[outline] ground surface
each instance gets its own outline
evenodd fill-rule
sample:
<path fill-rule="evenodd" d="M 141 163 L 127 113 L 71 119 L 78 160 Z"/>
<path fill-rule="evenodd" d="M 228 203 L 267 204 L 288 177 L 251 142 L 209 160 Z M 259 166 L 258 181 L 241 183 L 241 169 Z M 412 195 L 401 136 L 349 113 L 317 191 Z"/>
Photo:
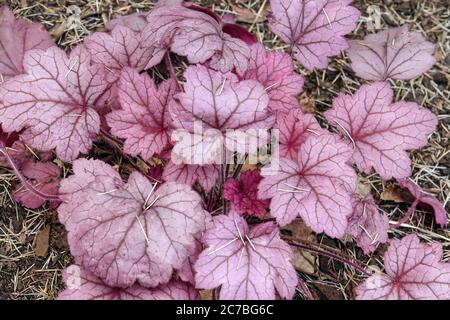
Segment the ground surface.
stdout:
<path fill-rule="evenodd" d="M 437 44 L 436 57 L 438 62 L 427 74 L 413 81 L 393 82 L 397 98 L 412 100 L 432 110 L 439 118 L 439 127 L 426 147 L 413 153 L 414 179 L 428 192 L 435 195 L 449 207 L 450 140 L 450 92 L 449 88 L 450 74 L 450 43 L 449 39 L 450 11 L 447 0 L 410 1 L 406 0 L 357 0 L 353 3 L 363 13 L 358 29 L 349 37 L 362 38 L 367 31 L 406 24 L 415 30 L 423 32 L 427 38 Z M 61 289 L 60 270 L 72 263 L 66 240 L 64 228 L 59 224 L 55 212 L 44 208 L 36 211 L 25 210 L 11 200 L 10 192 L 17 180 L 9 171 L 0 168 L 0 299 L 53 299 Z M 89 32 L 102 29 L 104 23 L 116 15 L 148 10 L 155 1 L 146 0 L 140 1 L 108 0 L 63 1 L 0 0 L 0 4 L 5 4 L 14 9 L 16 15 L 43 23 L 61 47 L 70 48 L 83 39 Z M 345 55 L 335 58 L 327 70 L 309 73 L 298 67 L 298 71 L 306 78 L 305 92 L 300 97 L 307 112 L 312 112 L 321 120 L 321 112 L 329 107 L 332 99 L 342 90 L 353 92 L 361 85 L 349 68 Z M 313 261 L 312 266 L 299 266 L 306 272 L 302 276 L 317 299 L 347 299 L 352 297 L 352 289 L 359 280 L 353 271 L 342 265 L 323 258 L 306 257 Z M 263 24 L 264 18 L 268 11 L 268 0 L 215 1 L 196 1 L 211 6 L 219 13 L 236 12 L 239 20 L 270 48 L 284 48 Z M 450 231 L 436 228 L 429 215 L 416 213 L 411 220 L 395 231 L 391 231 L 390 237 L 399 237 L 409 233 L 416 233 L 424 240 L 442 242 L 446 250 L 445 259 L 450 259 Z M 382 209 L 389 214 L 393 223 L 405 210 L 405 204 L 382 200 L 382 191 L 392 190 L 393 184 L 383 182 L 375 175 L 363 177 L 363 183 L 370 187 Z M 359 258 L 368 265 L 380 267 L 384 246 L 369 257 L 365 256 L 349 241 L 338 241 L 318 236 L 317 241 L 339 249 L 348 256 Z M 114 162 L 114 155 L 109 154 L 99 142 L 93 152 L 98 156 Z"/>

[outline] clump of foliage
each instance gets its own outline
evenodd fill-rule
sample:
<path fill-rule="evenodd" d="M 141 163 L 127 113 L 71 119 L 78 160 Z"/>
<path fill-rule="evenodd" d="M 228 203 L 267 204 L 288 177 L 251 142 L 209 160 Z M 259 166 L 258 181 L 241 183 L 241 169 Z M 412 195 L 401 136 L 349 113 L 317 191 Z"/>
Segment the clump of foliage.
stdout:
<path fill-rule="evenodd" d="M 0 71 L 2 78 L 0 89 L 0 163 L 12 169 L 21 181 L 14 193 L 15 200 L 30 208 L 37 208 L 47 202 L 58 209 L 59 218 L 68 231 L 68 242 L 76 263 L 63 272 L 68 288 L 59 295 L 63 299 L 199 299 L 199 289 L 214 290 L 220 299 L 292 299 L 298 286 L 306 298 L 311 296 L 293 266 L 293 248 L 319 253 L 348 264 L 369 277 L 355 289 L 357 299 L 450 299 L 450 264 L 441 262 L 443 250 L 439 244 L 422 244 L 415 235 L 388 241 L 388 217 L 378 209 L 371 194 L 357 192 L 358 174 L 377 173 L 384 180 L 395 179 L 412 193 L 415 199 L 405 218 L 420 204 L 431 208 L 439 225 L 446 228 L 447 216 L 441 204 L 410 181 L 411 162 L 407 151 L 424 147 L 437 125 L 436 115 L 412 101 L 396 101 L 387 79 L 412 79 L 427 71 L 434 63 L 434 45 L 405 27 L 391 29 L 350 42 L 344 37 L 356 28 L 359 13 L 348 0 L 271 0 L 270 29 L 289 45 L 293 57 L 308 70 L 327 67 L 329 59 L 346 50 L 357 76 L 370 81 L 351 95 L 341 92 L 324 115 L 332 132 L 321 126 L 314 116 L 302 112 L 297 97 L 303 90 L 304 79 L 295 72 L 292 57 L 283 51 L 269 51 L 229 15 L 222 17 L 208 9 L 178 0 L 160 0 L 152 11 L 120 17 L 108 23 L 105 32 L 95 32 L 68 53 L 57 47 L 41 25 L 15 18 L 6 6 L 0 10 Z M 231 165 L 217 162 L 217 154 L 232 142 L 225 139 L 222 144 L 195 133 L 198 122 L 202 128 L 224 134 L 232 130 L 265 130 L 269 134 L 278 129 L 279 169 L 262 162 L 248 170 L 245 165 Z M 314 231 L 336 238 L 351 236 L 366 254 L 373 252 L 380 243 L 390 243 L 385 258 L 385 273 L 373 274 L 354 261 L 313 244 L 286 238 L 280 231 L 300 219 Z M 134 158 L 145 164 L 129 174 L 103 161 L 85 158 L 100 137 L 126 158 Z M 209 151 L 194 163 L 181 150 L 194 150 L 199 145 Z M 160 83 L 147 71 L 164 65 L 168 78 Z M 71 174 L 63 179 L 54 158 L 73 166 Z M 188 143 L 177 141 L 173 135 L 179 129 L 195 138 Z M 175 73 L 174 55 L 184 64 L 183 80 Z M 250 157 L 237 146 L 235 157 Z M 28 150 L 40 155 L 38 161 Z"/>

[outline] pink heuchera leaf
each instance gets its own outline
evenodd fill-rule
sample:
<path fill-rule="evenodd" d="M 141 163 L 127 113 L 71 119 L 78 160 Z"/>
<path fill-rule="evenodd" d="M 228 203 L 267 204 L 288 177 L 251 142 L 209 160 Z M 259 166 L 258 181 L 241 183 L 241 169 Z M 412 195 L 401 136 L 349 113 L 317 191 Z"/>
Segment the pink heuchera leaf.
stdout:
<path fill-rule="evenodd" d="M 350 47 L 347 52 L 352 62 L 351 67 L 358 77 L 368 80 L 385 80 L 389 78 L 403 80 L 407 80 L 415 78 L 426 72 L 433 66 L 436 61 L 433 55 L 435 50 L 435 45 L 427 41 L 420 32 L 409 32 L 407 25 L 399 28 L 390 28 L 375 34 L 367 35 L 362 41 L 358 40 L 350 41 Z"/>
<path fill-rule="evenodd" d="M 4 5 L 0 10 L 0 83 L 14 76 L 24 73 L 24 69 L 23 62 L 25 54 L 29 51 L 35 49 L 46 49 L 55 45 L 52 39 L 41 23 L 33 23 L 24 19 L 15 19 L 13 13 Z"/>
<path fill-rule="evenodd" d="M 48 151 L 55 148 L 57 156 L 64 161 L 71 161 L 77 158 L 79 154 L 88 152 L 100 129 L 100 120 L 96 108 L 96 102 L 109 85 L 104 80 L 104 70 L 102 66 L 91 64 L 90 55 L 83 47 L 76 47 L 68 57 L 63 50 L 56 47 L 51 47 L 45 51 L 39 50 L 33 50 L 26 54 L 24 61 L 24 66 L 26 74 L 18 76 L 3 84 L 0 88 L 0 121 L 5 132 L 19 131 L 26 128 L 22 136 L 25 143 L 41 151 Z"/>
<path fill-rule="evenodd" d="M 185 145 L 186 141 L 181 141 L 175 145 L 174 153 L 186 163 L 195 163 L 200 164 L 198 159 L 190 159 L 199 155 L 203 158 L 205 153 L 214 154 L 217 149 L 222 150 L 223 144 L 217 142 L 219 137 L 213 136 L 210 142 L 207 131 L 214 131 L 220 135 L 225 133 L 229 130 L 238 130 L 242 132 L 247 129 L 268 129 L 272 127 L 274 119 L 267 109 L 269 98 L 263 87 L 259 82 L 252 80 L 239 81 L 237 77 L 231 73 L 224 74 L 210 69 L 204 66 L 190 66 L 185 72 L 186 83 L 184 85 L 184 92 L 177 94 L 172 109 L 172 115 L 175 127 L 187 130 L 190 134 L 196 132 L 196 126 L 199 122 L 204 133 L 200 138 L 194 137 Z M 182 149 L 188 148 L 190 152 L 185 153 Z M 197 151 L 197 145 L 202 148 Z"/>
<path fill-rule="evenodd" d="M 146 14 L 136 12 L 136 13 L 129 14 L 124 16 L 119 16 L 107 22 L 105 26 L 108 31 L 112 31 L 116 26 L 123 26 L 128 28 L 137 33 L 141 32 L 147 24 Z"/>
<path fill-rule="evenodd" d="M 269 26 L 274 33 L 290 46 L 297 60 L 310 71 L 316 68 L 326 68 L 328 64 L 328 58 L 337 55 L 349 46 L 344 36 L 353 31 L 356 27 L 360 12 L 356 9 L 350 6 L 351 0 L 270 0 L 273 15 L 269 19 Z"/>
<path fill-rule="evenodd" d="M 442 203 L 437 199 L 433 196 L 424 192 L 418 185 L 409 179 L 400 179 L 398 182 L 402 188 L 406 188 L 412 194 L 415 199 L 413 206 L 418 206 L 423 208 L 434 213 L 435 220 L 442 228 L 446 227 L 448 222 L 447 217 L 447 213 Z"/>
<path fill-rule="evenodd" d="M 149 159 L 156 153 L 162 152 L 170 143 L 170 133 L 172 128 L 170 115 L 168 109 L 168 105 L 177 89 L 177 84 L 175 80 L 168 80 L 157 86 L 154 82 L 152 78 L 145 74 L 140 75 L 136 69 L 126 68 L 122 73 L 119 85 L 119 94 L 120 110 L 116 110 L 106 116 L 107 122 L 111 129 L 111 133 L 125 140 L 124 147 L 124 151 L 133 156 L 140 155 L 144 159 Z"/>
<path fill-rule="evenodd" d="M 298 108 L 298 102 L 296 97 L 303 90 L 304 79 L 295 73 L 293 63 L 289 55 L 281 51 L 277 51 L 271 52 L 266 50 L 263 45 L 258 43 L 251 46 L 251 52 L 248 66 L 246 71 L 243 75 L 243 79 L 254 80 L 259 81 L 266 89 L 269 96 L 269 109 L 273 111 L 280 110 L 288 113 L 291 109 Z"/>
<path fill-rule="evenodd" d="M 365 282 L 356 288 L 357 299 L 362 300 L 446 300 L 450 299 L 450 263 L 444 263 L 440 261 L 443 253 L 442 246 L 438 243 L 428 244 L 420 243 L 419 238 L 415 235 L 409 235 L 399 240 L 392 240 L 389 248 L 384 257 L 384 261 L 386 274 L 375 274 L 365 280 Z"/>
<path fill-rule="evenodd" d="M 32 160 L 28 160 L 19 168 L 23 176 L 31 180 L 30 183 L 38 190 L 45 194 L 52 195 L 58 195 L 60 171 L 57 165 L 50 162 L 36 162 Z M 47 201 L 35 195 L 30 192 L 20 183 L 13 192 L 13 199 L 29 209 L 35 209 L 43 205 Z M 56 207 L 60 202 L 50 202 L 51 207 Z"/>
<path fill-rule="evenodd" d="M 201 240 L 202 236 L 203 235 L 199 234 L 196 239 L 196 248 L 195 252 L 188 257 L 182 265 L 177 274 L 180 278 L 182 280 L 191 284 L 195 287 L 195 274 L 194 265 L 197 260 L 199 255 L 203 250 L 203 246 Z"/>
<path fill-rule="evenodd" d="M 352 96 L 342 93 L 333 100 L 333 108 L 325 112 L 326 118 L 342 132 L 353 144 L 354 151 L 352 160 L 363 173 L 371 173 L 372 166 L 382 178 L 387 180 L 393 177 L 398 178 L 403 178 L 411 175 L 411 162 L 406 151 L 416 149 L 426 145 L 428 136 L 434 131 L 437 124 L 437 117 L 430 111 L 419 106 L 415 103 L 402 101 L 393 104 L 393 92 L 388 83 L 382 82 L 377 82 L 369 85 L 364 85 Z"/>
<path fill-rule="evenodd" d="M 216 183 L 219 176 L 219 170 L 218 166 L 214 165 L 202 165 L 204 166 L 196 165 L 176 164 L 170 160 L 165 166 L 162 176 L 162 180 L 170 182 L 171 181 L 180 183 L 188 185 L 192 185 L 197 182 L 208 192 L 213 188 Z"/>
<path fill-rule="evenodd" d="M 375 204 L 372 196 L 370 195 L 362 199 L 357 195 L 353 195 L 352 200 L 353 208 L 353 212 L 348 221 L 347 233 L 352 236 L 355 237 L 357 245 L 363 250 L 365 254 L 368 254 L 376 249 L 380 243 L 385 243 L 388 239 L 389 220 L 387 216 L 379 211 L 377 206 Z"/>
<path fill-rule="evenodd" d="M 209 214 L 200 207 L 201 199 L 189 186 L 170 182 L 163 184 L 156 189 L 154 184 L 138 172 L 133 172 L 125 185 L 118 173 L 110 166 L 100 161 L 80 159 L 74 162 L 74 175 L 62 181 L 60 191 L 63 203 L 58 209 L 59 217 L 68 231 L 68 239 L 72 253 L 83 266 L 88 269 L 110 286 L 127 287 L 137 282 L 142 286 L 151 287 L 168 282 L 174 269 L 178 269 L 189 255 L 195 250 L 195 235 L 204 230 Z"/>
<path fill-rule="evenodd" d="M 280 156 L 295 161 L 297 161 L 300 146 L 311 136 L 317 136 L 331 134 L 326 130 L 322 129 L 313 115 L 305 114 L 298 108 L 286 113 L 279 113 L 277 116 L 277 120 L 275 126 L 279 131 L 279 148 Z"/>
<path fill-rule="evenodd" d="M 249 170 L 241 173 L 239 180 L 230 177 L 224 184 L 223 189 L 223 197 L 230 201 L 232 209 L 241 214 L 245 214 L 253 215 L 259 218 L 263 218 L 265 215 L 270 203 L 270 200 L 259 200 L 257 197 L 257 191 L 258 185 L 262 179 L 262 177 L 259 170 Z"/>
<path fill-rule="evenodd" d="M 161 48 L 169 48 L 178 55 L 186 56 L 191 63 L 203 63 L 210 59 L 210 66 L 223 72 L 231 71 L 235 68 L 240 73 L 244 72 L 246 68 L 250 50 L 247 44 L 243 41 L 233 37 L 222 31 L 220 22 L 210 15 L 201 10 L 192 10 L 182 5 L 161 5 L 152 10 L 147 17 L 148 24 L 143 33 L 148 36 L 144 41 L 145 45 L 158 46 Z"/>
<path fill-rule="evenodd" d="M 258 188 L 258 196 L 262 199 L 272 198 L 270 206 L 271 213 L 281 226 L 287 225 L 299 215 L 305 222 L 309 226 L 317 233 L 324 232 L 332 237 L 341 238 L 345 233 L 347 226 L 347 219 L 352 212 L 351 198 L 347 190 L 355 190 L 356 176 L 354 171 L 347 163 L 353 151 L 343 142 L 331 135 L 308 138 L 300 147 L 297 161 L 281 158 L 278 171 L 274 171 L 268 167 L 263 168 L 261 173 L 264 178 Z"/>
<path fill-rule="evenodd" d="M 89 36 L 84 41 L 86 47 L 92 55 L 92 60 L 96 63 L 103 64 L 109 72 L 106 74 L 113 80 L 119 79 L 121 74 L 121 70 L 126 67 L 131 67 L 141 71 L 145 69 L 152 59 L 158 60 L 157 63 L 161 61 L 164 53 L 152 47 L 141 45 L 141 33 L 133 31 L 132 29 L 124 26 L 118 25 L 109 33 L 103 32 L 96 32 Z"/>
<path fill-rule="evenodd" d="M 216 216 L 213 220 L 214 226 L 205 233 L 203 240 L 208 247 L 200 255 L 194 266 L 196 273 L 195 279 L 197 288 L 214 289 L 220 287 L 220 299 L 227 300 L 256 299 L 275 299 L 275 289 L 283 299 L 289 299 L 293 297 L 298 280 L 295 270 L 291 264 L 293 254 L 288 244 L 281 240 L 279 236 L 279 230 L 273 222 L 264 223 L 250 229 L 244 219 L 238 214 L 232 211 L 227 215 Z"/>
<path fill-rule="evenodd" d="M 76 265 L 72 265 L 62 271 L 62 276 L 67 288 L 59 293 L 57 300 L 195 300 L 199 299 L 198 293 L 191 285 L 177 281 L 172 281 L 167 284 L 151 289 L 143 287 L 137 284 L 127 288 L 117 288 L 108 286 L 92 273 L 88 270 Z"/>

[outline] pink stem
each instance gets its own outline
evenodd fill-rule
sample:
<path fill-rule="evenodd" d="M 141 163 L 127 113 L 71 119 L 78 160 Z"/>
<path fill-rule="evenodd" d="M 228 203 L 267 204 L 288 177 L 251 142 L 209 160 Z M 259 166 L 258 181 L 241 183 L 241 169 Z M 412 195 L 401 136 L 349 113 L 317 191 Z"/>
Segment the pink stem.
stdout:
<path fill-rule="evenodd" d="M 391 228 L 395 229 L 399 228 L 402 224 L 409 220 L 409 219 L 412 215 L 414 212 L 416 208 L 419 203 L 419 199 L 415 199 L 406 213 L 398 222 L 391 227 Z"/>
<path fill-rule="evenodd" d="M 55 201 L 60 201 L 60 200 L 59 196 L 51 195 L 46 194 L 38 190 L 31 184 L 28 181 L 21 173 L 14 161 L 9 154 L 6 147 L 1 142 L 0 145 L 0 152 L 4 155 L 8 162 L 11 168 L 19 179 L 23 186 L 24 187 L 30 192 L 36 196 L 44 200 Z"/>
<path fill-rule="evenodd" d="M 351 261 L 347 258 L 340 255 L 329 250 L 318 247 L 310 243 L 302 243 L 291 241 L 287 241 L 290 245 L 306 250 L 312 252 L 325 256 L 338 261 L 340 262 L 348 265 L 359 271 L 367 276 L 371 276 L 372 274 L 364 268 L 361 266 Z"/>
<path fill-rule="evenodd" d="M 311 292 L 304 281 L 303 280 L 299 278 L 299 287 L 302 292 L 303 296 L 308 300 L 314 300 L 314 297 L 313 297 Z"/>

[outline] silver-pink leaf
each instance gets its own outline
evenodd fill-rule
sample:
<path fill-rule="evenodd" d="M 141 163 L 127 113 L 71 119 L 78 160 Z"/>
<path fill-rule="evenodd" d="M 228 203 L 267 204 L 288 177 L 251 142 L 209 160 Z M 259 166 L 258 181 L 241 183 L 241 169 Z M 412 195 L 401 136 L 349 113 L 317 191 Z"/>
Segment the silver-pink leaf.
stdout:
<path fill-rule="evenodd" d="M 137 282 L 144 287 L 153 287 L 168 282 L 174 269 L 178 269 L 189 255 L 195 251 L 195 235 L 204 230 L 210 215 L 200 207 L 201 199 L 189 186 L 170 182 L 157 187 L 137 171 L 131 174 L 126 185 L 122 180 L 119 174 L 110 166 L 100 161 L 80 159 L 74 162 L 74 175 L 62 181 L 60 191 L 63 203 L 58 209 L 59 217 L 66 227 L 72 254 L 76 257 L 76 261 L 81 264 L 110 286 L 128 287 Z"/>
<path fill-rule="evenodd" d="M 368 80 L 385 80 L 389 78 L 393 79 L 406 80 L 416 78 L 430 69 L 436 61 L 433 55 L 435 50 L 435 45 L 427 41 L 420 32 L 409 32 L 407 25 L 399 28 L 390 28 L 375 34 L 368 35 L 362 40 L 356 40 L 350 41 L 350 47 L 347 52 L 351 62 L 351 67 L 358 77 Z"/>
<path fill-rule="evenodd" d="M 370 173 L 373 167 L 383 179 L 387 180 L 393 177 L 398 178 L 404 178 L 411 175 L 411 162 L 406 150 L 417 149 L 426 145 L 428 137 L 435 129 L 437 125 L 437 118 L 432 112 L 412 102 L 401 101 L 394 103 L 393 91 L 386 82 L 377 82 L 372 84 L 364 85 L 353 95 L 341 94 L 333 100 L 333 108 L 325 112 L 326 117 L 342 134 L 347 139 L 354 150 L 352 160 L 363 173 Z"/>
<path fill-rule="evenodd" d="M 351 0 L 270 0 L 273 13 L 269 20 L 269 26 L 274 33 L 290 46 L 297 60 L 305 67 L 309 70 L 327 67 L 329 58 L 338 54 L 349 47 L 349 46 L 344 36 L 351 32 L 356 28 L 356 24 L 360 14 L 358 10 L 350 6 Z"/>
<path fill-rule="evenodd" d="M 280 239 L 278 227 L 272 222 L 264 223 L 250 229 L 245 220 L 237 213 L 232 211 L 227 215 L 216 216 L 213 220 L 214 225 L 205 234 L 203 240 L 208 247 L 200 255 L 194 266 L 196 273 L 195 279 L 197 288 L 212 289 L 220 287 L 220 299 L 227 300 L 250 300 L 254 299 L 271 300 L 276 298 L 275 289 L 283 299 L 289 299 L 293 297 L 298 280 L 296 272 L 291 263 L 293 254 L 289 245 Z"/>
<path fill-rule="evenodd" d="M 362 300 L 450 300 L 450 263 L 441 262 L 443 252 L 441 244 L 437 243 L 427 244 L 421 243 L 417 235 L 411 234 L 399 240 L 392 240 L 389 248 L 384 257 L 385 273 L 372 275 L 356 288 L 357 299 Z"/>
<path fill-rule="evenodd" d="M 167 284 L 151 289 L 143 287 L 137 284 L 127 288 L 110 287 L 89 271 L 77 265 L 72 265 L 62 271 L 62 276 L 67 288 L 59 293 L 57 300 L 196 300 L 200 298 L 198 293 L 190 284 L 172 280 Z"/>

